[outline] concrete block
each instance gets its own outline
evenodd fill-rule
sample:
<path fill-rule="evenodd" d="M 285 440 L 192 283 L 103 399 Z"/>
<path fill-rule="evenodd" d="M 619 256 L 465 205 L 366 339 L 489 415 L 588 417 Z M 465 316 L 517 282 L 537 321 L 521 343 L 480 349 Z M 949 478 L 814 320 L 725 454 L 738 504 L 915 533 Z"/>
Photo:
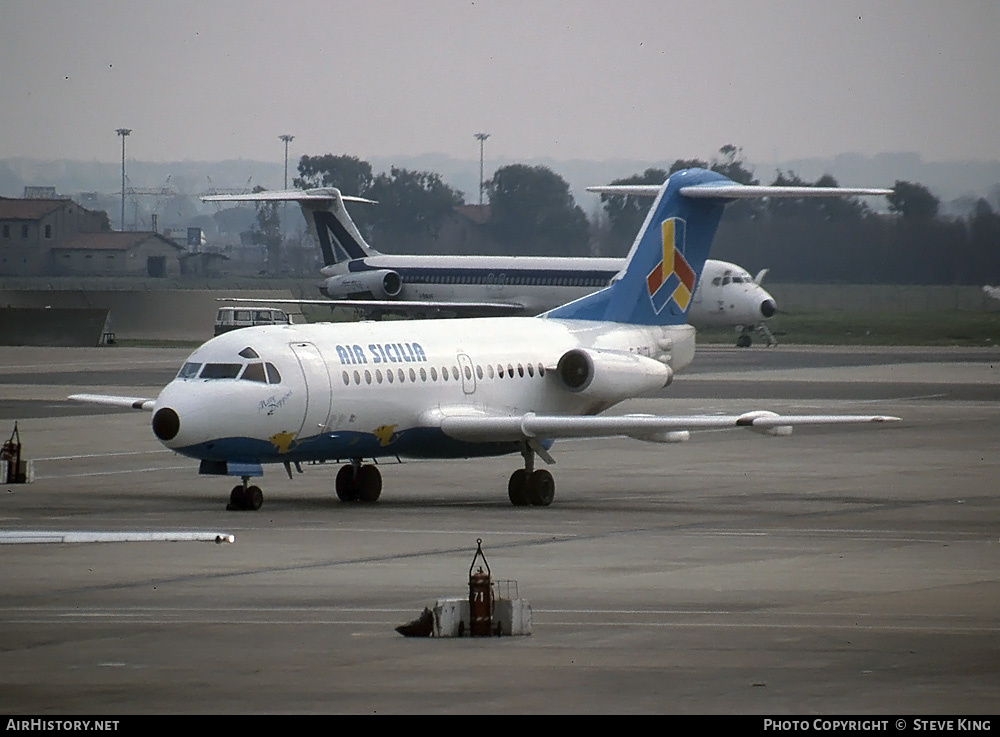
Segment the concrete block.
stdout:
<path fill-rule="evenodd" d="M 467 598 L 450 598 L 437 600 L 433 608 L 434 622 L 432 636 L 437 637 L 462 637 L 468 634 L 470 626 L 469 602 Z"/>
<path fill-rule="evenodd" d="M 523 599 L 495 599 L 492 621 L 492 631 L 497 636 L 517 636 L 530 635 L 532 627 L 532 611 L 530 603 Z M 437 637 L 463 637 L 470 636 L 470 614 L 468 598 L 447 598 L 437 600 L 433 608 L 434 623 L 432 636 Z"/>
<path fill-rule="evenodd" d="M 530 603 L 523 599 L 498 599 L 494 601 L 493 622 L 493 630 L 503 636 L 517 636 L 530 635 L 532 627 L 532 611 Z"/>

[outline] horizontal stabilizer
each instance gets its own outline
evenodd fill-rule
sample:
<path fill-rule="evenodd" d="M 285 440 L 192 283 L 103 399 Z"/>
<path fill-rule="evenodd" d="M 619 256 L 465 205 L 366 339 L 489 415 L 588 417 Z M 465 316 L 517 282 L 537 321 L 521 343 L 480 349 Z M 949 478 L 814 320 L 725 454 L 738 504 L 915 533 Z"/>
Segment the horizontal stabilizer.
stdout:
<path fill-rule="evenodd" d="M 893 189 L 790 186 L 748 185 L 729 183 L 706 183 L 683 187 L 678 191 L 682 196 L 697 199 L 727 199 L 784 198 L 857 196 L 885 196 L 892 193 Z M 587 191 L 594 193 L 646 197 L 654 197 L 662 190 L 662 185 L 609 185 L 605 186 L 588 187 Z"/>
<path fill-rule="evenodd" d="M 365 198 L 340 194 L 338 190 L 330 188 L 316 188 L 318 189 L 300 190 L 265 191 L 255 193 L 216 195 L 207 195 L 200 198 L 203 202 L 263 202 L 272 201 L 295 202 L 331 202 L 335 200 L 338 194 L 343 201 L 371 204 L 377 204 L 377 201 Z"/>

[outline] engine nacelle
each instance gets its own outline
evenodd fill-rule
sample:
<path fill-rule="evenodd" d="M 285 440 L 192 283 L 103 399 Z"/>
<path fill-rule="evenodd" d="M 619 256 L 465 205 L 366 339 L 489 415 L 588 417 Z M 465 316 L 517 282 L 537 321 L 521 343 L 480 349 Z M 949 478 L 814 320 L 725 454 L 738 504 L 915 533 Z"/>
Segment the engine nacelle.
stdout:
<path fill-rule="evenodd" d="M 376 299 L 393 299 L 400 295 L 403 283 L 401 276 L 395 271 L 387 269 L 382 269 L 332 276 L 325 281 L 321 290 L 328 298 L 335 299 L 369 298 Z"/>
<path fill-rule="evenodd" d="M 560 381 L 566 390 L 602 401 L 616 401 L 663 388 L 671 383 L 674 374 L 671 368 L 660 362 L 648 357 L 628 353 L 575 348 L 568 351 L 559 359 L 556 370 Z"/>

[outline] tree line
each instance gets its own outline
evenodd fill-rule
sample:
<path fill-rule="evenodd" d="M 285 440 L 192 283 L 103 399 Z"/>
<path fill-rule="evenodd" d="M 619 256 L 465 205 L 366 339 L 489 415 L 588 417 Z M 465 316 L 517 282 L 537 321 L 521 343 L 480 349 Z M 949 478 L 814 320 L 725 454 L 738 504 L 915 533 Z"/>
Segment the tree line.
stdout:
<path fill-rule="evenodd" d="M 875 211 L 859 198 L 811 198 L 738 201 L 727 207 L 713 249 L 713 257 L 733 261 L 752 271 L 769 267 L 771 280 L 788 283 L 848 283 L 976 285 L 1000 283 L 1000 214 L 982 197 L 966 217 L 943 216 L 938 199 L 920 183 L 896 181 L 888 201 L 888 213 Z M 484 200 L 489 206 L 489 218 L 477 224 L 471 252 L 518 255 L 625 256 L 653 200 L 633 196 L 601 195 L 601 209 L 589 218 L 574 200 L 568 182 L 547 167 L 513 164 L 499 168 L 484 184 Z M 376 174 L 369 163 L 351 155 L 301 156 L 295 187 L 337 187 L 341 192 L 377 200 L 378 206 L 353 205 L 351 215 L 374 248 L 392 253 L 429 253 L 456 252 L 445 224 L 454 221 L 456 208 L 465 205 L 465 194 L 447 185 L 437 173 L 396 168 Z M 712 169 L 742 184 L 760 184 L 738 147 L 726 144 L 711 161 L 679 158 L 667 171 L 654 167 L 608 184 L 661 184 L 672 172 L 693 167 Z M 839 186 L 835 178 L 827 174 L 810 183 L 790 172 L 779 171 L 769 185 Z M 277 226 L 274 207 L 260 209 L 256 231 L 262 245 Z"/>

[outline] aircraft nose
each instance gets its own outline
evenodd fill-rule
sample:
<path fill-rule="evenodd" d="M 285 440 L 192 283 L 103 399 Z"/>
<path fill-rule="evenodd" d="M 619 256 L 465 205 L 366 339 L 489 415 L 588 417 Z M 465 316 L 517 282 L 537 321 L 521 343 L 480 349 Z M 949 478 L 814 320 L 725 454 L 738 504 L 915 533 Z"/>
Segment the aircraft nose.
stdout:
<path fill-rule="evenodd" d="M 155 412 L 152 421 L 152 428 L 154 433 L 157 438 L 164 442 L 169 441 L 176 437 L 180 429 L 180 420 L 178 414 L 172 408 L 166 407 L 162 407 Z"/>
<path fill-rule="evenodd" d="M 760 306 L 760 311 L 764 318 L 771 318 L 776 312 L 776 303 L 771 299 L 765 299 Z"/>

